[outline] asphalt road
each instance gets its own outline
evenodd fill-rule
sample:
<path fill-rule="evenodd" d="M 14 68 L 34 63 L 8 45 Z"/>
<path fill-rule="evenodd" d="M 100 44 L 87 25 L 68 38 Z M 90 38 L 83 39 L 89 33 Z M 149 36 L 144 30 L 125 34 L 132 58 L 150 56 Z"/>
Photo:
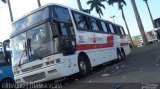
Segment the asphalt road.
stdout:
<path fill-rule="evenodd" d="M 63 88 L 70 89 L 160 89 L 160 84 L 158 86 L 158 84 L 160 81 L 160 49 L 157 49 L 153 50 L 149 50 L 145 52 L 140 53 L 133 56 L 128 57 L 127 59 L 121 62 L 108 64 L 104 66 L 99 66 L 93 70 L 93 73 L 83 78 L 78 79 L 74 78 L 65 82 L 62 85 Z"/>

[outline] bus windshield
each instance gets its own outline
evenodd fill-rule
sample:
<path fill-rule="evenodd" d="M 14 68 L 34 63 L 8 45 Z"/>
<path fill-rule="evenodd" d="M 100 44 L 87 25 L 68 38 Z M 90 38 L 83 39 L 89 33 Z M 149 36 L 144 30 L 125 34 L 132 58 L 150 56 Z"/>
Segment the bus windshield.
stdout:
<path fill-rule="evenodd" d="M 15 37 L 14 36 L 11 40 L 11 45 L 13 50 L 12 51 L 12 58 L 13 64 L 11 65 L 16 66 L 18 66 L 16 65 L 22 64 L 33 61 L 38 59 L 43 58 L 50 55 L 54 53 L 56 53 L 59 51 L 55 50 L 55 49 L 53 45 L 56 45 L 51 42 L 53 42 L 51 38 L 52 38 L 51 33 L 53 32 L 49 32 L 52 30 L 50 30 L 50 26 L 49 22 L 47 23 L 45 23 L 40 25 L 25 32 L 20 34 Z M 31 40 L 30 47 L 27 46 L 27 44 L 26 40 L 29 39 Z M 32 58 L 30 57 L 31 55 L 32 57 Z"/>

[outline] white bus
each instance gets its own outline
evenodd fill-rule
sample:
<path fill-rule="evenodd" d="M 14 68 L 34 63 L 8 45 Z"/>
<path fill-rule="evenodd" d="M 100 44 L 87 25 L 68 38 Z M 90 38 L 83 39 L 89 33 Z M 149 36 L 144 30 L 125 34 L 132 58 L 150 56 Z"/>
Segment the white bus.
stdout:
<path fill-rule="evenodd" d="M 73 74 L 78 73 L 82 76 L 86 75 L 91 69 L 91 68 L 104 63 L 115 59 L 120 60 L 124 59 L 126 55 L 128 55 L 131 51 L 128 43 L 128 39 L 126 35 L 122 26 L 113 23 L 103 19 L 98 18 L 82 12 L 61 5 L 55 4 L 49 4 L 42 7 L 36 10 L 35 10 L 12 23 L 13 29 L 10 39 L 11 40 L 12 58 L 12 63 L 15 81 L 18 83 L 38 83 L 57 79 L 72 75 Z"/>

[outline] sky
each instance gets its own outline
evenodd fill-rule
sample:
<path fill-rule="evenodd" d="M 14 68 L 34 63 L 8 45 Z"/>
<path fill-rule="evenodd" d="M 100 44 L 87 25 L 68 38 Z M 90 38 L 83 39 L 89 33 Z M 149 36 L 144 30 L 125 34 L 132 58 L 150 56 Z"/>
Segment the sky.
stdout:
<path fill-rule="evenodd" d="M 37 0 L 10 0 L 11 6 L 13 12 L 13 16 L 14 20 L 15 20 L 26 14 L 35 9 L 38 8 Z M 0 41 L 2 41 L 9 38 L 12 30 L 8 7 L 7 4 L 2 4 L 4 3 L 0 2 Z M 107 3 L 107 2 L 102 3 L 105 5 L 105 9 L 102 8 L 104 16 L 103 14 L 102 18 L 113 22 L 113 18 L 109 18 L 114 15 L 115 17 L 114 19 L 115 23 L 122 25 L 124 27 L 126 34 L 127 32 L 127 31 L 123 20 L 121 15 L 121 11 L 118 9 L 118 5 L 116 4 L 112 5 L 114 6 L 109 6 Z M 130 32 L 132 37 L 140 34 L 138 26 L 136 21 L 134 12 L 130 0 L 125 0 L 127 4 L 128 5 L 124 6 L 124 12 Z M 153 28 L 149 14 L 145 3 L 143 0 L 136 0 L 137 7 L 145 30 L 146 32 L 152 30 Z M 63 5 L 68 6 L 75 9 L 78 9 L 77 3 L 76 1 L 78 0 L 41 0 L 41 4 L 44 5 L 50 3 L 58 3 Z M 152 13 L 153 19 L 159 18 L 160 16 L 160 14 L 158 8 L 160 8 L 160 0 L 148 0 L 149 5 Z M 82 6 L 85 9 L 89 9 L 90 6 L 85 3 L 89 0 L 81 0 Z M 94 10 L 90 13 L 93 15 L 97 17 L 99 17 L 99 15 Z"/>

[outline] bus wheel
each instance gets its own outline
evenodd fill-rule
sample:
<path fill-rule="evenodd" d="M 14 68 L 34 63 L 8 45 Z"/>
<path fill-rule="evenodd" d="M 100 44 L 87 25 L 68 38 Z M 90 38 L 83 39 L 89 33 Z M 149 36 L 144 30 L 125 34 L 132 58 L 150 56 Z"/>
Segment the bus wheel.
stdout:
<path fill-rule="evenodd" d="M 124 61 L 126 57 L 125 52 L 123 49 L 121 51 L 122 58 Z"/>
<path fill-rule="evenodd" d="M 117 50 L 117 61 L 122 61 L 123 59 L 122 54 L 121 56 L 121 51 L 119 50 Z"/>
<path fill-rule="evenodd" d="M 80 77 L 82 77 L 88 74 L 91 68 L 89 62 L 87 61 L 89 60 L 82 56 L 80 57 L 79 58 L 78 65 L 79 69 L 79 73 Z"/>

